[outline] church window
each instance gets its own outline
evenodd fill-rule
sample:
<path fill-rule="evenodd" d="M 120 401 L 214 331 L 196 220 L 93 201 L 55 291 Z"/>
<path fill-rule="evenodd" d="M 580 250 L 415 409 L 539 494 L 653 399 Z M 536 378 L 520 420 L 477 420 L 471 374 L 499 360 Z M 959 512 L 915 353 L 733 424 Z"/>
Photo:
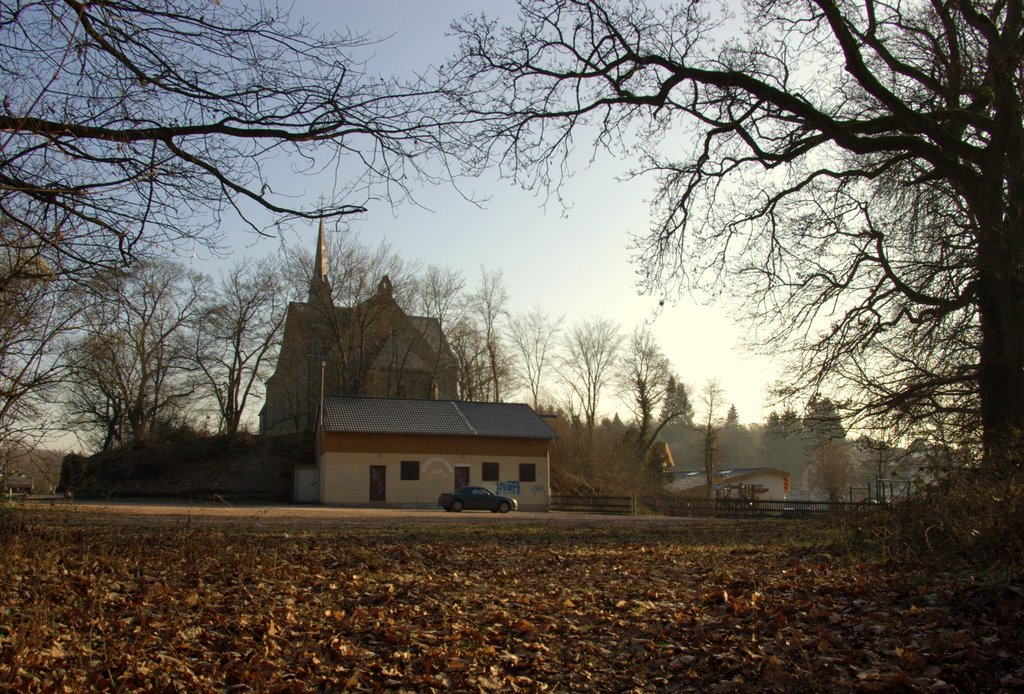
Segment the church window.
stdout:
<path fill-rule="evenodd" d="M 307 349 L 307 356 L 316 360 L 322 360 L 325 356 L 324 350 L 318 338 L 314 336 L 309 338 Z"/>

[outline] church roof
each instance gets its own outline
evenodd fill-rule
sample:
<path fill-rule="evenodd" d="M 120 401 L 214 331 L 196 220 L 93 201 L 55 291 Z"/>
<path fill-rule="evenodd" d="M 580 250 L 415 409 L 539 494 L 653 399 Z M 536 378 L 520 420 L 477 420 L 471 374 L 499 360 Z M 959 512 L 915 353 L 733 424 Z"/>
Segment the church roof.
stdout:
<path fill-rule="evenodd" d="M 434 351 L 439 353 L 446 346 L 442 344 L 441 332 L 439 329 L 439 323 L 437 318 L 411 315 L 407 315 L 408 319 Z"/>
<path fill-rule="evenodd" d="M 329 299 L 331 292 L 327 269 L 327 254 L 324 222 L 321 218 L 319 227 L 317 247 L 314 260 L 314 265 L 310 281 L 309 289 L 308 302 L 313 303 L 319 300 Z"/>
<path fill-rule="evenodd" d="M 324 427 L 327 432 L 350 433 L 368 433 L 538 439 L 552 440 L 558 437 L 545 420 L 526 404 L 510 403 L 471 402 L 445 400 L 428 400 L 326 396 L 324 400 Z"/>

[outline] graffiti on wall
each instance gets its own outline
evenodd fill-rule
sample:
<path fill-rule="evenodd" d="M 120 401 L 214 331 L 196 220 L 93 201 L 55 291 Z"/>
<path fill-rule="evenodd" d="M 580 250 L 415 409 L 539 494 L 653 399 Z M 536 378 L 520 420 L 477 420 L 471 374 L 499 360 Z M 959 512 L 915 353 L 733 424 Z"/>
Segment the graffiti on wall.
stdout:
<path fill-rule="evenodd" d="M 497 482 L 495 493 L 501 495 L 512 495 L 517 496 L 525 493 L 519 481 L 512 480 L 510 481 Z M 546 488 L 542 484 L 532 484 L 527 493 L 536 495 L 546 493 Z"/>
<path fill-rule="evenodd" d="M 521 486 L 519 481 L 503 481 L 498 483 L 496 493 L 500 495 L 506 494 L 511 495 L 517 495 L 521 494 Z"/>

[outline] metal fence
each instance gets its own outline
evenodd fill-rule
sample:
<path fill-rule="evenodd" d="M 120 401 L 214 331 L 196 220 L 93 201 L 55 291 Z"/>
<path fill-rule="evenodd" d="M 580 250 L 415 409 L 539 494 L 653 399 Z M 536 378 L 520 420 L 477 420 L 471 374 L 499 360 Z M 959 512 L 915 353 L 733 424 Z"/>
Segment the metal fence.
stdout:
<path fill-rule="evenodd" d="M 806 500 L 774 500 L 706 499 L 671 496 L 566 496 L 552 495 L 551 500 L 551 511 L 631 515 L 658 515 L 682 517 L 753 518 L 798 518 L 823 515 L 870 512 L 885 508 L 886 504 L 871 502 L 837 502 Z"/>

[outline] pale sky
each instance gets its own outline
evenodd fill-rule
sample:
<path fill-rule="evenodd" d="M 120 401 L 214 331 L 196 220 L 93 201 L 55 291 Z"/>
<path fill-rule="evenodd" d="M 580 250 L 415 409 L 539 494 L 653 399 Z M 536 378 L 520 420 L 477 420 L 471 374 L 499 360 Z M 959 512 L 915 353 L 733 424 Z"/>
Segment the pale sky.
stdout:
<path fill-rule="evenodd" d="M 439 263 L 462 271 L 470 288 L 478 281 L 481 266 L 502 270 L 513 313 L 524 312 L 539 302 L 551 316 L 565 316 L 564 326 L 597 315 L 618 321 L 626 334 L 641 322 L 654 319 L 659 297 L 639 297 L 628 245 L 631 235 L 645 232 L 649 222 L 647 199 L 651 196 L 654 180 L 618 182 L 628 164 L 603 155 L 592 165 L 579 167 L 561 193 L 570 210 L 565 211 L 555 202 L 543 207 L 544 200 L 491 176 L 474 183 L 473 192 L 491 199 L 482 209 L 471 204 L 450 188 L 426 188 L 416 194 L 423 206 L 374 204 L 365 216 L 349 224 L 363 242 L 373 245 L 385 239 L 400 256 L 426 265 Z M 515 8 L 507 1 L 472 2 L 465 0 L 381 0 L 370 2 L 296 0 L 292 12 L 318 23 L 322 30 L 346 30 L 389 38 L 359 54 L 370 72 L 404 74 L 443 62 L 454 49 L 454 41 L 445 35 L 451 20 L 467 12 L 484 10 L 512 21 Z M 709 378 L 719 379 L 725 390 L 725 402 L 736 406 L 743 423 L 761 423 L 767 413 L 766 389 L 777 377 L 777 367 L 767 358 L 754 356 L 742 347 L 743 327 L 733 323 L 722 308 L 701 306 L 694 298 L 684 297 L 662 308 L 652 326 L 661 347 L 684 382 L 688 383 L 697 412 L 700 389 Z M 251 234 L 240 233 L 226 238 L 229 246 L 256 256 L 277 251 L 274 240 L 255 244 Z M 313 178 L 293 182 L 311 200 L 330 192 L 331 180 Z M 626 409 L 609 393 L 603 403 L 604 416 L 618 412 L 626 419 Z M 218 263 L 198 258 L 197 269 L 215 274 Z M 583 165 L 588 161 L 589 143 L 581 143 Z M 317 228 L 310 226 L 307 241 L 312 249 Z M 300 227 L 288 241 L 294 243 Z"/>

